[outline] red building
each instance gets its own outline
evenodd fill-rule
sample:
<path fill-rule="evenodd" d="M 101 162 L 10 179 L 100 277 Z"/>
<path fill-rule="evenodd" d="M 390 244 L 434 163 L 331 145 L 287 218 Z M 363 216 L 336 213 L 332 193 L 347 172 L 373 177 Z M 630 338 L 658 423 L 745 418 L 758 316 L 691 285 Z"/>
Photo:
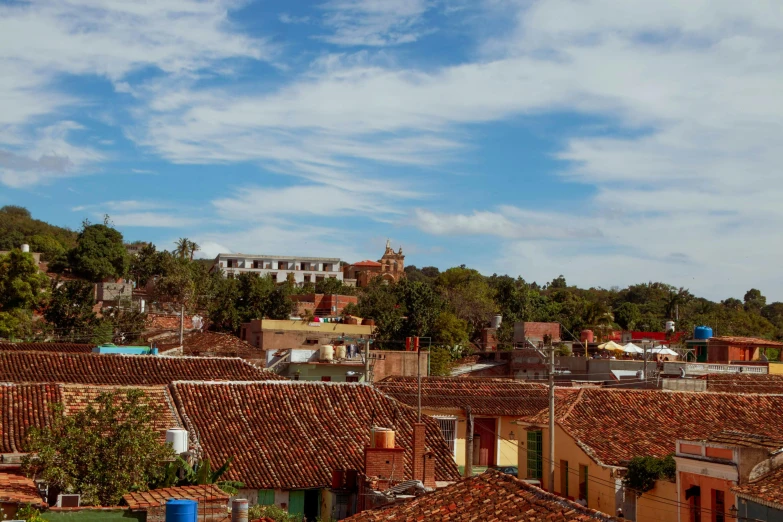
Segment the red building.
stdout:
<path fill-rule="evenodd" d="M 756 361 L 760 360 L 760 355 L 768 348 L 783 348 L 783 343 L 769 340 L 744 337 L 713 337 L 708 340 L 708 362 L 728 364 L 734 362 Z"/>

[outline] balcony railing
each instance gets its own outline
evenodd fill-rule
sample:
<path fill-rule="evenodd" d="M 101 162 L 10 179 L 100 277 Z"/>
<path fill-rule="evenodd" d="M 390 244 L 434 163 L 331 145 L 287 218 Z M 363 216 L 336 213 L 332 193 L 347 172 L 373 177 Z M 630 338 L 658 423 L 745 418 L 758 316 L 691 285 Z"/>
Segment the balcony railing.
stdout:
<path fill-rule="evenodd" d="M 664 365 L 664 374 L 671 375 L 678 373 L 684 368 L 686 376 L 701 375 L 709 374 L 713 373 L 730 374 L 746 373 L 751 374 L 768 374 L 768 367 L 764 365 L 726 364 L 702 363 L 688 363 L 666 362 Z"/>

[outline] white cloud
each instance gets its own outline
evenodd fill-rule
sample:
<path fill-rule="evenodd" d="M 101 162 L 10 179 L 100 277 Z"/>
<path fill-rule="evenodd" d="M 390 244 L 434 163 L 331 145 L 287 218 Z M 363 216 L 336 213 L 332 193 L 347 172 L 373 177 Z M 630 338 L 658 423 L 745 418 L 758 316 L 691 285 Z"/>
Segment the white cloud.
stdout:
<path fill-rule="evenodd" d="M 274 52 L 264 41 L 248 37 L 232 29 L 227 18 L 228 9 L 236 6 L 234 2 L 203 2 L 192 0 L 161 0 L 154 2 L 127 2 L 107 0 L 66 0 L 57 2 L 26 2 L 0 5 L 0 108 L 0 146 L 13 146 L 15 154 L 50 163 L 49 153 L 38 154 L 36 149 L 50 147 L 52 142 L 35 143 L 35 133 L 28 130 L 44 117 L 55 118 L 64 110 L 92 102 L 59 92 L 57 82 L 61 74 L 105 77 L 118 84 L 118 92 L 131 87 L 125 77 L 130 73 L 150 66 L 170 75 L 191 75 L 226 58 L 268 59 Z M 0 182 L 13 186 L 29 186 L 59 175 L 67 169 L 70 176 L 82 172 L 75 169 L 39 167 L 10 170 L 6 166 L 0 174 Z M 77 167 L 77 156 L 90 156 L 91 161 L 101 161 L 101 157 L 89 148 L 70 144 L 62 137 L 55 148 L 68 149 L 66 157 Z"/>
<path fill-rule="evenodd" d="M 332 0 L 321 6 L 326 12 L 324 23 L 334 33 L 320 37 L 326 41 L 337 45 L 354 46 L 379 46 L 396 45 L 414 42 L 430 30 L 424 27 L 422 17 L 431 6 L 429 0 Z"/>
<path fill-rule="evenodd" d="M 161 228 L 183 228 L 197 225 L 200 221 L 199 219 L 185 217 L 175 214 L 164 212 L 124 212 L 116 214 L 114 213 L 110 214 L 111 220 L 117 227 L 138 227 Z"/>
<path fill-rule="evenodd" d="M 288 13 L 281 13 L 278 17 L 279 21 L 285 24 L 304 24 L 310 22 L 310 17 L 306 16 L 294 16 Z"/>

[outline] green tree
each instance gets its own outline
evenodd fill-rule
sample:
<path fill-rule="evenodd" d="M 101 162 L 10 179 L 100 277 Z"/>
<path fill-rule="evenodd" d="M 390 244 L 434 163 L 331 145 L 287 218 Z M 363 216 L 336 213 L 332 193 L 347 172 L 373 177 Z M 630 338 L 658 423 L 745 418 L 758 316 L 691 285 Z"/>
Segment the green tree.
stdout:
<path fill-rule="evenodd" d="M 353 288 L 344 285 L 342 281 L 336 278 L 325 278 L 322 280 L 315 283 L 315 293 L 324 294 L 353 295 Z"/>
<path fill-rule="evenodd" d="M 436 285 L 452 312 L 458 317 L 468 322 L 471 327 L 471 340 L 479 336 L 482 329 L 488 325 L 493 316 L 497 311 L 497 305 L 493 298 L 493 292 L 488 283 L 486 278 L 477 271 L 463 267 L 449 269 L 439 275 Z"/>
<path fill-rule="evenodd" d="M 123 277 L 127 274 L 129 266 L 129 258 L 124 247 L 122 234 L 113 228 L 105 224 L 85 224 L 77 239 L 77 245 L 68 254 L 68 260 L 71 270 L 76 274 L 92 282 L 99 282 L 105 279 L 114 279 Z"/>
<path fill-rule="evenodd" d="M 164 269 L 164 253 L 158 252 L 155 246 L 150 243 L 143 247 L 136 256 L 131 256 L 129 267 L 129 274 L 139 287 L 144 287 L 149 281 L 162 274 Z"/>
<path fill-rule="evenodd" d="M 192 261 L 196 252 L 200 250 L 200 246 L 187 238 L 179 238 L 175 243 L 176 247 L 174 251 L 175 255 L 182 259 L 187 259 Z"/>
<path fill-rule="evenodd" d="M 469 326 L 467 322 L 457 317 L 452 313 L 447 311 L 442 311 L 438 316 L 433 326 L 433 341 L 435 344 L 445 346 L 450 348 L 469 345 Z"/>
<path fill-rule="evenodd" d="M 554 289 L 563 289 L 568 287 L 565 277 L 561 274 L 551 282 L 548 286 L 549 288 Z"/>
<path fill-rule="evenodd" d="M 122 393 L 115 391 L 102 393 L 82 411 L 71 415 L 65 415 L 61 404 L 55 405 L 50 425 L 43 428 L 31 428 L 28 437 L 28 453 L 23 459 L 23 469 L 28 476 L 42 479 L 52 486 L 68 493 L 81 493 L 83 505 L 117 506 L 123 495 L 132 490 L 146 490 L 150 484 L 159 481 L 163 472 L 160 463 L 174 458 L 172 447 L 160 443 L 160 435 L 153 427 L 152 411 L 140 390 L 133 389 Z"/>
<path fill-rule="evenodd" d="M 756 313 L 760 313 L 762 309 L 766 306 L 766 297 L 762 295 L 758 289 L 752 288 L 746 292 L 743 299 L 744 301 L 746 311 Z"/>
<path fill-rule="evenodd" d="M 9 311 L 0 311 L 0 338 L 15 340 L 20 339 L 29 339 L 32 335 L 33 319 L 31 311 L 17 308 Z"/>
<path fill-rule="evenodd" d="M 395 285 L 386 283 L 379 278 L 374 278 L 358 297 L 358 313 L 360 317 L 372 319 L 376 322 L 376 337 L 382 344 L 384 341 L 399 340 L 404 337 L 402 330 L 404 319 L 403 308 L 399 305 Z"/>
<path fill-rule="evenodd" d="M 676 463 L 672 455 L 663 458 L 649 457 L 635 457 L 630 460 L 627 466 L 627 471 L 623 481 L 623 485 L 628 488 L 635 491 L 640 495 L 654 488 L 656 481 L 663 479 L 674 481 L 676 477 Z"/>
<path fill-rule="evenodd" d="M 52 261 L 60 256 L 66 255 L 67 251 L 63 244 L 53 236 L 49 235 L 37 234 L 29 238 L 29 244 L 32 251 L 35 252 L 41 253 L 41 259 L 48 262 Z"/>
<path fill-rule="evenodd" d="M 239 284 L 237 280 L 220 277 L 215 283 L 212 298 L 209 303 L 208 310 L 209 320 L 213 328 L 219 331 L 234 332 L 238 331 L 242 322 L 240 312 L 237 307 L 237 303 L 239 298 Z"/>
<path fill-rule="evenodd" d="M 40 273 L 32 255 L 28 253 L 24 253 L 15 248 L 6 255 L 0 257 L 0 311 L 10 311 L 14 309 L 21 309 L 30 311 L 37 307 L 41 298 L 41 293 L 47 282 L 46 276 Z"/>
<path fill-rule="evenodd" d="M 76 280 L 63 283 L 59 281 L 53 281 L 49 302 L 43 314 L 45 319 L 55 330 L 56 336 L 61 339 L 67 339 L 73 342 L 88 342 L 92 339 L 94 330 L 99 323 L 96 314 L 92 311 L 95 304 L 94 297 L 93 284 L 85 281 Z"/>
<path fill-rule="evenodd" d="M 398 303 L 402 306 L 405 317 L 401 333 L 405 336 L 416 336 L 421 337 L 432 336 L 435 323 L 443 307 L 443 301 L 430 285 L 420 282 L 410 282 L 404 279 L 395 286 Z"/>
<path fill-rule="evenodd" d="M 614 318 L 618 325 L 624 330 L 634 330 L 641 318 L 641 313 L 637 304 L 626 302 L 621 305 L 614 310 Z"/>
<path fill-rule="evenodd" d="M 451 350 L 445 346 L 433 346 L 430 351 L 430 374 L 433 376 L 450 376 L 453 364 L 453 356 Z"/>
<path fill-rule="evenodd" d="M 163 488 L 214 484 L 231 495 L 236 495 L 244 486 L 243 482 L 224 480 L 223 478 L 230 468 L 233 458 L 229 458 L 225 463 L 216 470 L 212 470 L 211 464 L 208 458 L 202 460 L 192 467 L 178 455 L 174 461 L 166 463 L 163 470 L 161 480 L 155 484 L 153 488 Z"/>

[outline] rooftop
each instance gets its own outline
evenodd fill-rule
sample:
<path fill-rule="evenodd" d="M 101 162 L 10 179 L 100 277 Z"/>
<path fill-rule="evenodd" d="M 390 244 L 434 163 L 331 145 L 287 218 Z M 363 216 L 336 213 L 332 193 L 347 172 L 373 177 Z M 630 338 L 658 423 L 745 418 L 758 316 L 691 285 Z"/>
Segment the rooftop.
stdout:
<path fill-rule="evenodd" d="M 467 521 L 496 522 L 513 520 L 530 522 L 547 521 L 614 521 L 612 516 L 579 505 L 568 500 L 546 492 L 515 477 L 490 469 L 484 473 L 391 507 L 362 512 L 345 520 L 353 522 L 382 522 L 446 521 L 453 522 Z"/>
<path fill-rule="evenodd" d="M 196 500 L 200 502 L 217 501 L 221 501 L 227 504 L 229 499 L 229 494 L 220 489 L 217 485 L 212 484 L 210 485 L 203 485 L 163 488 L 142 492 L 137 492 L 129 493 L 123 496 L 123 501 L 132 510 L 145 510 L 149 508 L 163 506 L 170 499 Z"/>
<path fill-rule="evenodd" d="M 481 415 L 526 417 L 535 415 L 548 407 L 548 389 L 546 385 L 506 379 L 479 378 L 422 377 L 422 408 L 447 410 L 460 409 L 470 406 L 473 414 Z M 375 383 L 376 388 L 402 402 L 411 406 L 417 406 L 418 390 L 417 378 L 392 376 Z M 558 394 L 558 402 L 566 396 Z"/>
<path fill-rule="evenodd" d="M 136 386 L 165 385 L 173 381 L 191 379 L 237 381 L 252 381 L 283 378 L 277 375 L 258 368 L 239 358 L 173 357 L 134 355 L 78 353 L 14 352 L 0 352 L 0 382 L 53 382 L 108 385 L 131 385 Z"/>
<path fill-rule="evenodd" d="M 203 356 L 223 356 L 249 358 L 264 358 L 264 351 L 250 344 L 231 334 L 206 331 L 195 331 L 184 334 L 182 347 L 184 355 Z M 180 346 L 177 333 L 173 333 L 171 338 L 166 338 L 156 341 L 160 352 Z"/>
<path fill-rule="evenodd" d="M 721 337 L 713 337 L 708 340 L 711 342 L 723 342 L 734 345 L 744 345 L 758 347 L 783 347 L 783 342 L 773 341 L 765 339 L 747 337 L 727 336 Z"/>
<path fill-rule="evenodd" d="M 783 448 L 783 435 L 778 434 L 771 436 L 748 433 L 732 430 L 725 430 L 714 434 L 707 438 L 705 442 L 709 443 L 733 446 L 759 448 L 766 449 L 773 453 L 777 452 Z"/>
<path fill-rule="evenodd" d="M 297 331 L 310 332 L 328 335 L 339 335 L 343 334 L 356 335 L 370 335 L 376 327 L 367 325 L 354 325 L 343 323 L 332 323 L 318 322 L 308 323 L 301 320 L 280 320 L 262 319 L 260 323 L 262 331 Z"/>
<path fill-rule="evenodd" d="M 359 267 L 380 267 L 383 265 L 382 264 L 376 261 L 368 260 L 364 260 L 359 262 L 351 264 L 350 266 Z"/>
<path fill-rule="evenodd" d="M 232 258 L 257 259 L 282 260 L 294 260 L 318 262 L 319 261 L 324 262 L 337 263 L 341 262 L 340 258 L 314 257 L 308 257 L 284 255 L 254 254 L 232 253 L 219 253 L 216 258 L 217 259 L 229 257 Z"/>
<path fill-rule="evenodd" d="M 750 394 L 740 395 L 724 393 L 673 392 L 652 390 L 622 390 L 582 388 L 573 403 L 558 419 L 560 426 L 575 439 L 585 452 L 601 465 L 622 466 L 635 456 L 647 456 L 662 457 L 675 452 L 676 440 L 705 440 L 727 430 L 777 438 L 783 430 L 783 417 L 779 414 L 783 406 L 783 396 L 777 395 Z"/>
<path fill-rule="evenodd" d="M 23 384 L 3 383 L 0 387 L 0 410 L 2 414 L 0 421 L 0 453 L 26 453 L 26 439 L 28 430 L 32 427 L 42 428 L 51 424 L 53 417 L 53 404 L 62 404 L 66 416 L 82 410 L 101 393 L 115 390 L 124 391 L 129 387 L 109 386 L 88 386 L 76 384 L 61 384 L 47 383 L 35 384 L 27 383 Z M 143 391 L 152 416 L 152 425 L 164 439 L 166 429 L 182 425 L 165 385 L 156 387 L 134 387 Z"/>
<path fill-rule="evenodd" d="M 0 503 L 8 503 L 24 505 L 30 504 L 35 507 L 43 507 L 47 504 L 42 500 L 34 483 L 31 479 L 19 474 L 9 473 L 0 473 Z"/>
<path fill-rule="evenodd" d="M 718 392 L 747 393 L 778 393 L 783 394 L 783 375 L 773 374 L 762 374 L 733 373 L 729 374 L 708 374 L 697 378 L 707 381 L 707 391 Z"/>
<path fill-rule="evenodd" d="M 64 343 L 51 342 L 31 343 L 22 343 L 0 342 L 0 351 L 36 351 L 66 353 L 90 353 L 97 346 L 94 344 Z"/>
<path fill-rule="evenodd" d="M 251 383 L 176 382 L 171 385 L 172 395 L 189 431 L 198 434 L 198 444 L 205 456 L 215 463 L 222 462 L 233 456 L 234 460 L 226 479 L 243 481 L 248 489 L 300 489 L 330 486 L 333 469 L 363 469 L 365 447 L 369 442 L 371 425 L 395 428 L 397 432 L 396 443 L 405 449 L 405 466 L 407 475 L 411 476 L 413 424 L 416 420 L 416 412 L 366 385 L 358 384 L 293 381 L 268 381 Z M 423 417 L 427 427 L 427 444 L 437 457 L 436 480 L 459 480 L 458 469 L 434 419 Z"/>
<path fill-rule="evenodd" d="M 779 467 L 756 480 L 743 485 L 732 488 L 732 491 L 741 497 L 753 500 L 761 504 L 783 510 L 783 467 Z"/>

